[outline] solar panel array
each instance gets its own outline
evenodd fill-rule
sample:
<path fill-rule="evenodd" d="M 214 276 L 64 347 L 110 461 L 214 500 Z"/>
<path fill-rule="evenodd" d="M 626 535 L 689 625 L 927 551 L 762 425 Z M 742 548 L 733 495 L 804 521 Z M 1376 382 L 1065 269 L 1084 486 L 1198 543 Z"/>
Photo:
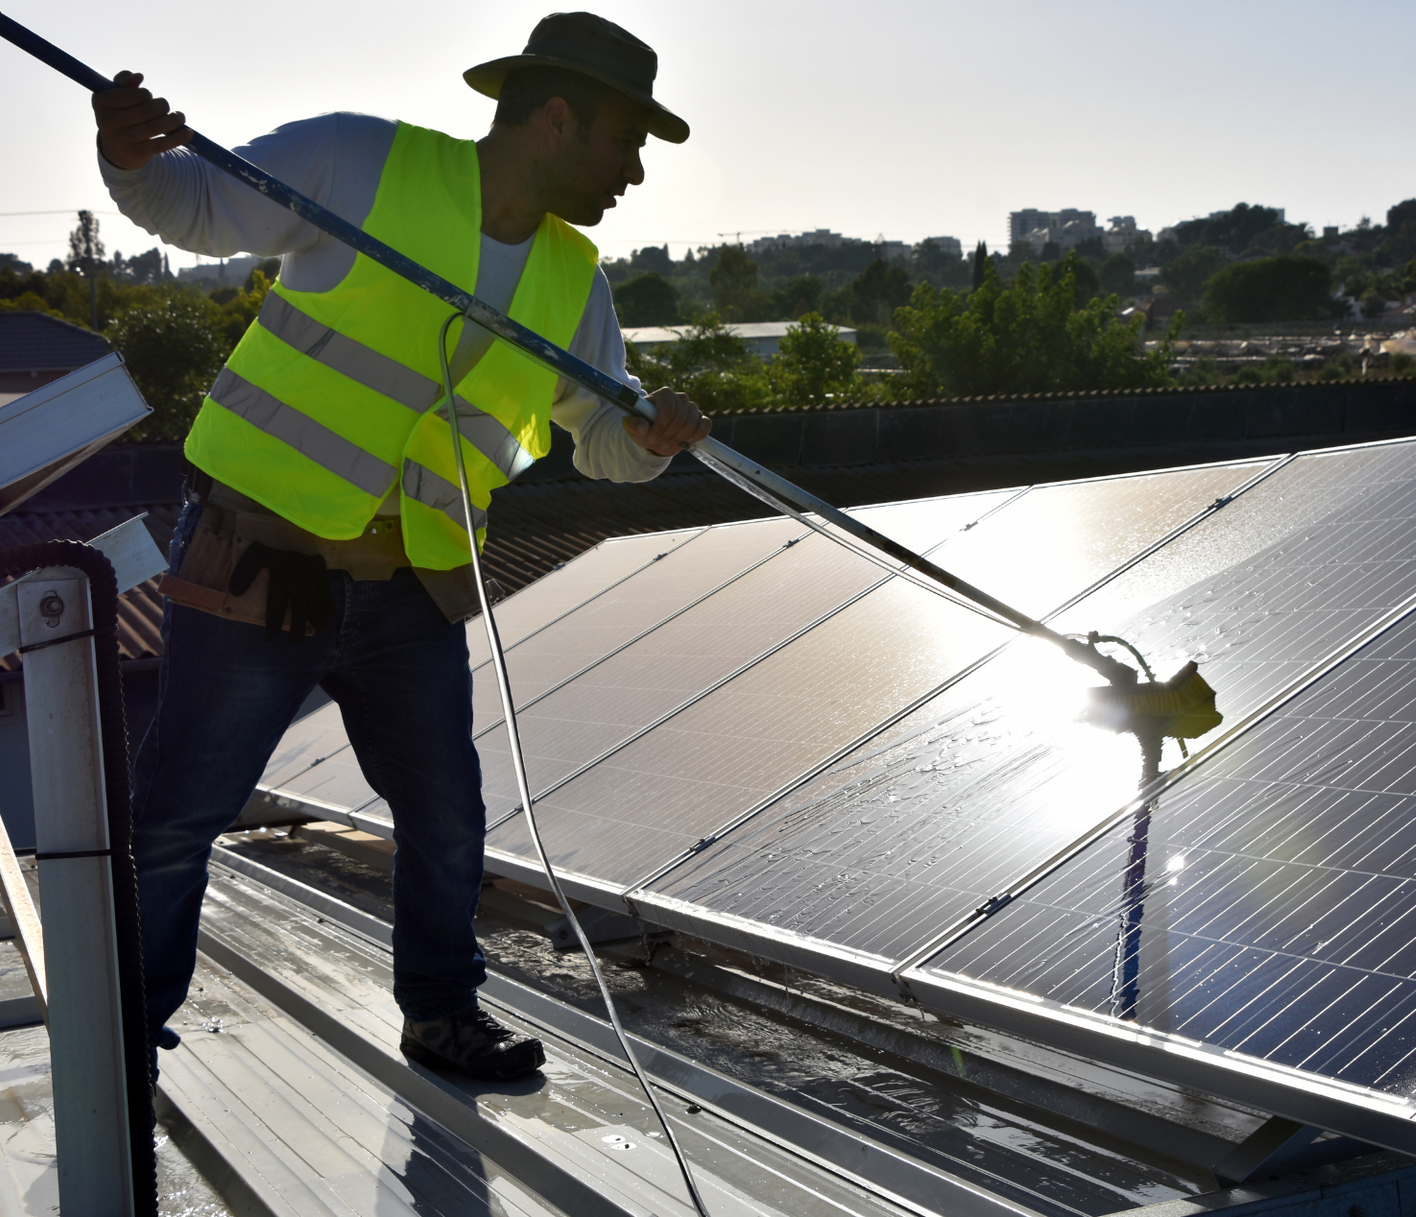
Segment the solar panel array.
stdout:
<path fill-rule="evenodd" d="M 1392 829 L 1360 856 L 1336 846 L 1354 810 L 1284 821 L 1296 785 L 1351 797 L 1340 777 L 1408 745 L 1395 691 L 1383 720 L 1290 716 L 1328 689 L 1326 707 L 1367 705 L 1373 695 L 1333 691 L 1381 657 L 1380 689 L 1404 690 L 1407 650 L 1351 652 L 1416 602 L 1416 444 L 1406 442 L 861 509 L 869 523 L 1062 631 L 1119 633 L 1138 645 L 1162 676 L 1197 658 L 1227 720 L 1162 796 L 1141 846 L 1133 810 L 1141 760 L 1136 740 L 1077 722 L 1091 675 L 1056 652 L 885 572 L 785 519 L 610 541 L 511 598 L 498 609 L 542 833 L 573 894 L 754 953 L 980 1018 L 1025 993 L 1029 1009 L 1081 1012 L 1096 1035 L 1134 1026 L 1274 1070 L 1267 1098 L 1318 1077 L 1339 1109 L 1302 1115 L 1404 1146 L 1408 992 L 1401 950 L 1358 965 L 1416 914 L 1395 794 L 1382 787 L 1381 822 Z M 381 830 L 389 813 L 360 777 L 331 706 L 288 732 L 261 783 L 275 798 Z M 488 866 L 536 882 L 536 868 L 517 802 L 480 622 L 470 623 L 475 714 L 489 809 Z M 1312 831 L 1334 846 L 1321 862 L 1262 851 Z M 1186 859 L 1166 900 L 1154 898 L 1159 855 Z M 1283 742 L 1300 778 L 1259 764 Z M 1380 1095 L 1377 1125 L 1341 1114 Z M 1285 1002 L 1332 1025 L 1300 1030 Z M 1316 763 L 1290 744 L 1302 732 L 1321 744 Z M 1379 913 L 1348 914 L 1380 890 Z M 1299 925 L 1311 911 L 1328 940 Z M 1182 760 L 1169 742 L 1163 764 Z"/>

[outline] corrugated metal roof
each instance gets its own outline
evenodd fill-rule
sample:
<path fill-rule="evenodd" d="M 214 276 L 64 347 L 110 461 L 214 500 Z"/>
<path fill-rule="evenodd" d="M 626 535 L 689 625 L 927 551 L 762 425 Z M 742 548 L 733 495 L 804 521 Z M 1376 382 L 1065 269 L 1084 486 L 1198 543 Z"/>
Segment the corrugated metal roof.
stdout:
<path fill-rule="evenodd" d="M 0 313 L 0 372 L 15 373 L 73 371 L 109 354 L 111 345 L 101 335 L 49 315 L 38 312 L 21 311 Z"/>

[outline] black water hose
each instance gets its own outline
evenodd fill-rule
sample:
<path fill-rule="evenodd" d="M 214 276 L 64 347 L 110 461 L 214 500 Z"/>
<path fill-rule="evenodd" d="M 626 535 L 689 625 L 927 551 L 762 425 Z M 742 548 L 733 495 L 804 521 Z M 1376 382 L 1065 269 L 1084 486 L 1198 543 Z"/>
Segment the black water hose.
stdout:
<path fill-rule="evenodd" d="M 132 851 L 132 816 L 127 729 L 117 642 L 118 590 L 113 566 L 99 550 L 78 542 L 58 540 L 0 551 L 0 578 L 18 577 L 48 566 L 77 568 L 89 578 L 90 587 L 115 921 L 135 1211 L 138 1217 L 158 1217 L 153 1100 L 143 975 L 137 877 Z"/>

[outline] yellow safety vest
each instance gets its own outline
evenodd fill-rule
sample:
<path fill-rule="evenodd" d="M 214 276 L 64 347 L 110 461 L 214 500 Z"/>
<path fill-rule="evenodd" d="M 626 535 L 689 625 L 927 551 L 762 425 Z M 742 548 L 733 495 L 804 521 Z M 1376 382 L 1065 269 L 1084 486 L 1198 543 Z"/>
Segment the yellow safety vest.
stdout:
<path fill-rule="evenodd" d="M 306 530 L 332 540 L 360 536 L 397 480 L 400 484 L 404 547 L 414 566 L 453 570 L 470 559 L 446 408 L 431 409 L 442 397 L 437 335 L 450 307 L 359 253 L 345 280 L 326 292 L 297 292 L 278 282 L 213 385 L 186 440 L 185 453 L 196 466 Z M 475 288 L 480 250 L 480 178 L 475 144 L 400 122 L 363 230 L 458 285 Z M 498 340 L 454 390 L 480 548 L 492 489 L 506 484 L 550 449 L 549 418 L 557 375 Z M 596 248 L 579 232 L 549 213 L 542 219 L 509 310 L 509 316 L 562 347 L 569 346 L 588 300 L 597 262 Z"/>

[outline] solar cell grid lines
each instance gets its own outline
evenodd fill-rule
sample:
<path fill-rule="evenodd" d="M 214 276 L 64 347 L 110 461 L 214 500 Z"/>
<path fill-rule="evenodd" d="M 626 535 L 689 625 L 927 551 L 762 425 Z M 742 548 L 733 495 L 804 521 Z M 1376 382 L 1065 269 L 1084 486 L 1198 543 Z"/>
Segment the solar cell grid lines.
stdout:
<path fill-rule="evenodd" d="M 1416 1084 L 1416 653 L 1416 615 L 1409 616 L 1161 795 L 1149 809 L 1120 824 L 929 962 L 924 973 L 956 973 L 1042 997 L 1405 1099 Z"/>
<path fill-rule="evenodd" d="M 527 642 L 549 670 L 576 677 L 560 685 L 543 679 L 541 699 L 520 697 L 518 720 L 533 790 L 541 793 L 767 653 L 888 577 L 878 567 L 787 521 L 774 519 L 715 530 L 616 589 L 628 599 L 645 598 L 649 612 L 626 608 L 626 625 L 599 626 L 599 603 L 590 603 Z M 959 532 L 1005 496 L 995 494 L 913 504 L 914 516 L 927 520 L 934 545 Z M 488 798 L 513 797 L 514 779 L 502 735 L 479 739 Z M 606 654 L 606 637 L 622 642 L 637 636 L 634 647 Z M 601 598 L 613 606 L 614 594 Z"/>
<path fill-rule="evenodd" d="M 624 886 L 650 874 L 1009 638 L 1009 632 L 898 579 L 849 604 L 839 594 L 835 607 L 813 600 L 811 585 L 822 577 L 792 569 L 791 559 L 779 557 L 528 712 L 522 732 L 528 736 L 553 702 L 575 705 L 576 727 L 545 731 L 561 746 L 575 729 L 582 716 L 606 749 L 581 762 L 590 768 L 559 789 L 546 789 L 547 766 L 534 775 L 544 836 L 562 867 Z M 988 585 L 1006 569 L 1014 587 L 1026 582 L 1037 602 L 1051 609 L 1089 586 L 1248 479 L 1264 462 L 1033 488 L 946 542 L 938 558 L 954 571 Z M 751 639 L 757 599 L 784 597 L 804 627 L 818 612 L 831 612 L 789 645 L 770 655 L 764 647 L 755 663 L 691 702 L 655 702 L 647 687 L 681 676 L 651 676 L 655 657 L 682 632 L 698 647 L 729 632 Z M 610 744 L 612 715 L 619 696 L 638 713 L 646 706 L 673 712 L 643 737 Z M 852 595 L 882 582 L 877 569 L 845 553 L 810 552 L 834 578 L 849 577 Z M 528 858 L 531 847 L 523 829 L 512 822 L 492 833 L 489 848 Z M 709 665 L 731 672 L 710 652 Z M 673 669 L 684 667 L 685 657 L 674 657 Z"/>
<path fill-rule="evenodd" d="M 897 963 L 945 938 L 950 929 L 1128 802 L 1140 772 L 1139 749 L 1131 737 L 1112 737 L 1071 721 L 1087 675 L 1038 643 L 1020 642 L 834 765 L 631 897 L 647 917 L 708 934 L 719 916 L 759 918 L 798 940 L 764 950 L 808 948 L 829 959 L 833 947 Z M 1372 447 L 1293 461 L 1056 619 L 1063 629 L 1100 628 L 1135 639 L 1163 674 L 1197 654 L 1231 724 L 1240 721 L 1346 640 L 1363 631 L 1416 590 L 1415 444 Z M 1128 622 L 1105 614 L 1134 604 L 1133 582 L 1148 594 L 1186 588 Z M 1183 562 L 1169 555 L 1184 546 Z"/>

